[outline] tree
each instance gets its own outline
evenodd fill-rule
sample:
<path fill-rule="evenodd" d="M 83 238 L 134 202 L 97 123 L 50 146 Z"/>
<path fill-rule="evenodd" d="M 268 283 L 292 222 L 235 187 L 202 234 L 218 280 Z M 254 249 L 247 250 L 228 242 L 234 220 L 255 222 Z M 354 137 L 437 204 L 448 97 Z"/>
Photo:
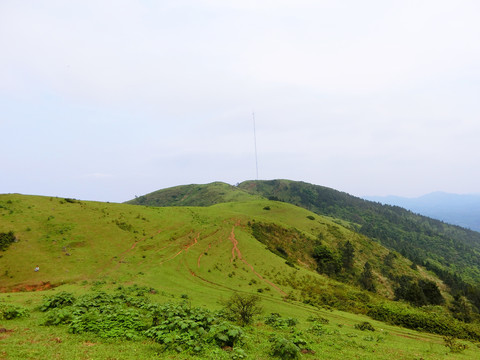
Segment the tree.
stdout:
<path fill-rule="evenodd" d="M 466 297 L 461 295 L 457 294 L 454 298 L 450 308 L 452 312 L 454 317 L 462 321 L 467 322 L 471 322 L 473 319 L 473 308 L 471 304 Z"/>
<path fill-rule="evenodd" d="M 350 241 L 348 241 L 340 247 L 342 263 L 343 267 L 347 270 L 351 270 L 353 268 L 354 262 L 355 249 L 354 248 Z"/>
<path fill-rule="evenodd" d="M 230 319 L 238 322 L 242 326 L 250 324 L 255 316 L 260 314 L 263 310 L 259 303 L 260 301 L 260 296 L 253 294 L 244 294 L 234 293 L 229 299 L 223 302 L 225 314 Z"/>
<path fill-rule="evenodd" d="M 373 292 L 377 291 L 376 290 L 373 280 L 373 275 L 371 266 L 368 261 L 367 261 L 364 266 L 363 272 L 360 276 L 359 281 L 360 285 L 366 290 Z"/>
<path fill-rule="evenodd" d="M 317 271 L 320 273 L 324 273 L 328 275 L 332 275 L 338 273 L 341 268 L 341 263 L 339 258 L 337 254 L 333 252 L 324 245 L 319 245 L 314 248 L 312 256 L 315 260 L 317 264 Z"/>
<path fill-rule="evenodd" d="M 436 283 L 430 280 L 426 279 L 421 279 L 418 283 L 424 294 L 428 304 L 436 305 L 440 305 L 444 303 L 445 301 Z"/>

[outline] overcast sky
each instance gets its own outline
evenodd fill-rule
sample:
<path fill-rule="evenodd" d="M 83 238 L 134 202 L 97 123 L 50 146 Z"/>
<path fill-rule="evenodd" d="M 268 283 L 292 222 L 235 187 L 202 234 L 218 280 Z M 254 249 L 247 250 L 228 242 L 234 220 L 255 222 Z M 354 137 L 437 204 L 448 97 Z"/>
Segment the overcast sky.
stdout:
<path fill-rule="evenodd" d="M 222 181 L 232 184 L 256 177 L 252 110 L 255 114 L 259 179 L 287 178 L 327 186 L 356 195 L 384 195 L 417 196 L 434 191 L 480 194 L 480 2 L 457 0 L 361 0 L 171 0 L 54 1 L 0 0 L 0 193 L 18 193 L 68 197 L 87 200 L 121 202 L 161 188 L 184 184 Z"/>

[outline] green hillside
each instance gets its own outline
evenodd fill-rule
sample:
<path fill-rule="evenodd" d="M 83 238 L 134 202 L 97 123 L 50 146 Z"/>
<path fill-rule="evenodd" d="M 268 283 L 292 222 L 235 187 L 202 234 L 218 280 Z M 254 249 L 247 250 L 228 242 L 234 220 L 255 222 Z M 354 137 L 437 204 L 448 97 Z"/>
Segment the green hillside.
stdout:
<path fill-rule="evenodd" d="M 480 233 L 415 214 L 399 207 L 386 205 L 368 201 L 328 188 L 307 183 L 284 180 L 275 180 L 271 181 L 247 181 L 240 184 L 239 188 L 254 194 L 263 196 L 267 198 L 283 201 L 303 207 L 319 214 L 333 217 L 349 222 L 352 228 L 356 231 L 378 241 L 388 248 L 399 252 L 413 261 L 417 264 L 423 264 L 436 273 L 450 286 L 457 291 L 465 292 L 468 286 L 463 280 L 476 284 L 480 283 Z M 480 293 L 470 295 L 480 308 Z"/>
<path fill-rule="evenodd" d="M 208 184 L 195 184 L 179 186 L 160 190 L 141 196 L 126 202 L 127 204 L 154 206 L 209 206 L 214 204 L 238 201 L 247 201 L 253 198 L 259 198 L 258 196 L 254 196 L 238 188 L 222 182 L 216 182 Z"/>
<path fill-rule="evenodd" d="M 291 204 L 263 199 L 217 183 L 213 187 L 226 189 L 224 196 L 243 200 L 226 202 L 207 207 L 155 207 L 94 202 L 60 198 L 16 195 L 0 195 L 0 229 L 2 245 L 0 256 L 0 329 L 5 328 L 5 335 L 0 334 L 0 357 L 9 359 L 46 358 L 147 358 L 167 356 L 171 358 L 251 358 L 260 359 L 305 357 L 386 359 L 391 357 L 437 359 L 447 356 L 442 337 L 415 331 L 420 330 L 480 341 L 480 328 L 473 317 L 468 324 L 455 318 L 447 308 L 456 302 L 440 279 L 422 266 L 412 267 L 412 262 L 351 229 L 349 223 L 316 214 Z M 196 331 L 190 335 L 210 339 L 196 351 L 180 332 L 198 320 L 184 320 L 177 329 L 179 347 L 170 347 L 160 328 L 153 327 L 149 333 L 143 330 L 151 317 L 168 316 L 157 307 L 188 300 L 190 310 L 181 310 L 182 315 L 199 306 L 212 312 L 220 310 L 234 292 L 245 295 L 257 293 L 264 310 L 254 323 L 239 330 L 219 315 L 209 315 L 214 323 L 205 335 Z M 425 299 L 434 299 L 422 284 L 438 289 L 444 306 L 411 304 L 394 300 L 402 283 L 409 291 L 419 288 Z M 243 340 L 229 349 L 218 339 L 242 333 Z M 478 355 L 478 349 L 471 343 L 457 355 L 449 352 L 448 358 Z M 367 320 L 376 330 L 368 334 L 357 327 Z M 64 308 L 48 310 L 59 298 L 66 304 Z M 354 252 L 350 263 L 345 255 L 348 242 Z M 51 298 L 57 293 L 57 300 L 44 300 L 44 294 Z M 102 304 L 111 303 L 104 314 Z M 365 280 L 374 287 L 365 290 Z M 365 271 L 367 261 L 370 267 L 370 276 Z M 118 323 L 123 316 L 131 320 Z M 453 340 L 458 347 L 466 343 Z M 143 296 L 142 288 L 151 289 Z M 104 330 L 98 326 L 109 323 Z M 33 271 L 38 264 L 40 271 Z"/>

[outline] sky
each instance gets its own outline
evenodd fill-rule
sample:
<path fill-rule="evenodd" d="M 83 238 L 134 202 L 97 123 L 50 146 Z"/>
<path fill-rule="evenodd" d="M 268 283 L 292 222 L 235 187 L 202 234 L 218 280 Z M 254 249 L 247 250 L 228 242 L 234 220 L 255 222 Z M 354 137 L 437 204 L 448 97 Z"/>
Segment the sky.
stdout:
<path fill-rule="evenodd" d="M 254 116 L 259 179 L 291 179 L 326 186 L 358 196 L 377 195 L 418 196 L 435 191 L 464 194 L 480 192 L 480 2 L 460 0 L 194 0 L 68 0 L 0 0 L 0 193 L 18 193 L 103 201 L 120 202 L 169 186 L 220 181 L 233 184 L 257 178 L 253 112 Z"/>

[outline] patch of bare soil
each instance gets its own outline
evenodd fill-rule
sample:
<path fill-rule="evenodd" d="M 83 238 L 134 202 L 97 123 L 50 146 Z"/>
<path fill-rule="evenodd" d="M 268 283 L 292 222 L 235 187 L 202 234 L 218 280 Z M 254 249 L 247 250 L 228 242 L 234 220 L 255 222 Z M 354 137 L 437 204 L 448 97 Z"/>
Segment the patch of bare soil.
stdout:
<path fill-rule="evenodd" d="M 9 287 L 0 287 L 0 293 L 17 292 L 22 292 L 43 291 L 48 290 L 58 286 L 59 285 L 52 284 L 49 282 L 40 282 L 42 283 L 34 284 L 28 284 L 16 285 Z"/>

